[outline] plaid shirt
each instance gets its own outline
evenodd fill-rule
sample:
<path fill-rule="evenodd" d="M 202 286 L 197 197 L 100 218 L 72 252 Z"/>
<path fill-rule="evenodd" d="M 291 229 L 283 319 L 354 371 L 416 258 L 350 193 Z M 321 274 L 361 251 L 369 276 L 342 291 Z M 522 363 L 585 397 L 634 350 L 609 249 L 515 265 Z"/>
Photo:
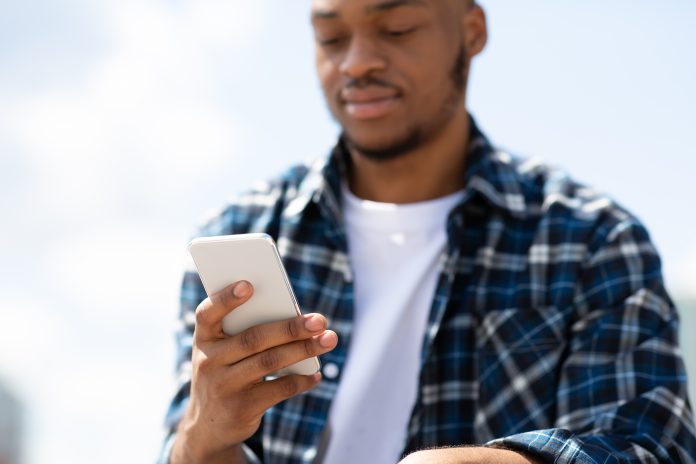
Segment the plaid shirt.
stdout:
<path fill-rule="evenodd" d="M 613 463 L 696 462 L 696 438 L 687 392 L 687 379 L 677 343 L 677 313 L 663 286 L 659 257 L 640 221 L 606 197 L 569 179 L 561 172 L 534 161 L 518 159 L 494 148 L 473 124 L 463 201 L 449 213 L 447 222 L 448 244 L 441 257 L 441 271 L 423 339 L 418 398 L 412 411 L 404 452 L 431 447 L 482 444 L 520 450 L 554 463 Z M 336 349 L 320 357 L 323 365 L 338 365 L 338 376 L 324 379 L 316 389 L 268 409 L 258 432 L 246 444 L 247 458 L 268 463 L 311 463 L 315 457 L 350 344 L 353 313 L 353 280 L 341 210 L 340 184 L 348 155 L 340 142 L 328 158 L 312 165 L 293 168 L 279 179 L 239 197 L 200 231 L 200 235 L 212 235 L 265 232 L 275 237 L 302 311 L 323 313 L 340 340 Z M 170 434 L 161 456 L 164 463 L 179 419 L 187 402 L 190 385 L 190 361 L 195 308 L 206 296 L 196 272 L 186 272 L 183 282 L 178 346 L 179 388 L 166 418 Z"/>

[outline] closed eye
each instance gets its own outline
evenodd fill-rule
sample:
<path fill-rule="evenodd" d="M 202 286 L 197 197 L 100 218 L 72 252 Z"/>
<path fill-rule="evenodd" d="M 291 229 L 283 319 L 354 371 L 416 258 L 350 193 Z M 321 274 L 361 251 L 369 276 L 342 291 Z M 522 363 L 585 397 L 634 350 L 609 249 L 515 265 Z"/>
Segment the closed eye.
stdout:
<path fill-rule="evenodd" d="M 317 37 L 316 39 L 318 44 L 325 47 L 330 46 L 334 46 L 340 44 L 345 38 L 340 36 L 339 37 L 335 37 L 321 38 Z"/>
<path fill-rule="evenodd" d="M 390 37 L 396 37 L 394 38 L 406 36 L 414 32 L 419 28 L 416 27 L 410 27 L 412 28 L 386 30 L 384 33 Z"/>

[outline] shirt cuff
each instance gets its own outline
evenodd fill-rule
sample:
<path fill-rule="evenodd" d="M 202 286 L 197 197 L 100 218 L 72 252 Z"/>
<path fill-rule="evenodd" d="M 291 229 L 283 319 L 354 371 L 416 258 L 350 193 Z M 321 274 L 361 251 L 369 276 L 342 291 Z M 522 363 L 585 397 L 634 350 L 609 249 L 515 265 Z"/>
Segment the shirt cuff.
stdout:
<path fill-rule="evenodd" d="M 590 455 L 583 449 L 586 445 L 577 440 L 572 432 L 564 429 L 545 429 L 517 434 L 497 439 L 487 442 L 485 446 L 512 450 L 547 462 L 556 464 L 589 463 L 595 462 L 596 454 Z"/>

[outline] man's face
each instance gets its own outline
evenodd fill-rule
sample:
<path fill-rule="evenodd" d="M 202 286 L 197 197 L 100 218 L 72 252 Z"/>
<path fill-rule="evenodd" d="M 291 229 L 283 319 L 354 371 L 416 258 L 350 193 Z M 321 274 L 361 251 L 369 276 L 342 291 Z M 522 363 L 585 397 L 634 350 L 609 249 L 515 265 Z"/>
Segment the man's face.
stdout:
<path fill-rule="evenodd" d="M 317 72 L 330 110 L 342 127 L 349 144 L 366 156 L 376 159 L 388 159 L 409 152 L 436 136 L 458 111 L 464 111 L 464 97 L 469 59 L 465 46 L 465 0 L 313 0 L 312 23 L 315 35 Z"/>

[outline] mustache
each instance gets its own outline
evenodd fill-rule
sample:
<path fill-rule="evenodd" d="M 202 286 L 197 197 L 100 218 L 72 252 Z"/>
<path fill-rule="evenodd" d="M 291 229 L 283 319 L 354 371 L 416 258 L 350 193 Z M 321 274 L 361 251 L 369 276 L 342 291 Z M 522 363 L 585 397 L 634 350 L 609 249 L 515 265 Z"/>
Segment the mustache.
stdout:
<path fill-rule="evenodd" d="M 343 89 L 349 89 L 353 88 L 360 89 L 366 88 L 371 86 L 375 86 L 384 87 L 396 90 L 400 90 L 397 86 L 387 81 L 377 77 L 371 75 L 367 75 L 356 78 L 348 78 L 343 85 Z"/>

